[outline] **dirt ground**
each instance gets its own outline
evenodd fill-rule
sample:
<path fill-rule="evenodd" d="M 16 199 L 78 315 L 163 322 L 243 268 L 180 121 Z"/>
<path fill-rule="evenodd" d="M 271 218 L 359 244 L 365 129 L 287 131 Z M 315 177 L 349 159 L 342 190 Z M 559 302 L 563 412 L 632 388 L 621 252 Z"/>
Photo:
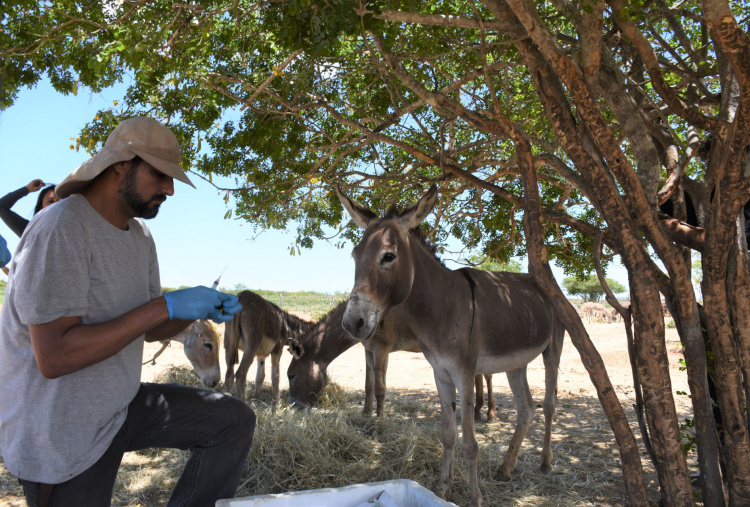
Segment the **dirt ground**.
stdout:
<path fill-rule="evenodd" d="M 596 392 L 575 348 L 566 333 L 560 369 L 558 413 L 556 417 L 560 434 L 554 439 L 565 445 L 582 445 L 573 443 L 580 439 L 586 440 L 583 424 L 595 424 L 599 432 L 610 432 L 596 398 Z M 626 411 L 630 413 L 635 401 L 624 327 L 620 324 L 592 323 L 585 326 L 605 364 L 611 381 Z M 385 402 L 392 396 L 417 396 L 438 399 L 431 367 L 420 353 L 398 352 L 390 355 L 387 376 L 388 393 Z M 330 379 L 345 389 L 361 393 L 364 400 L 365 360 L 363 346 L 357 345 L 343 354 L 330 365 L 328 371 Z M 689 391 L 685 372 L 679 370 L 679 361 L 682 357 L 681 346 L 675 329 L 667 329 L 666 336 L 673 390 L 680 418 L 690 417 L 691 409 L 688 396 L 676 393 Z M 153 381 L 173 366 L 190 366 L 180 343 L 174 343 L 158 357 L 155 365 L 147 364 L 143 366 L 142 381 Z M 509 387 L 504 375 L 495 375 L 493 380 L 500 422 L 511 432 L 515 414 Z M 25 506 L 19 484 L 6 472 L 0 458 L 0 506 Z M 544 393 L 544 369 L 542 361 L 539 357 L 528 366 L 528 378 L 534 399 L 540 403 Z M 292 355 L 284 352 L 281 364 L 281 390 L 284 397 L 288 388 L 286 373 Z M 145 344 L 144 361 L 150 360 L 161 345 Z M 252 389 L 257 369 L 253 365 L 248 375 L 248 390 Z M 226 368 L 222 348 L 220 352 L 222 379 Z M 270 361 L 268 363 L 265 390 L 270 388 Z M 218 326 L 218 333 L 223 336 L 223 326 Z M 655 487 L 655 476 L 650 487 Z M 603 501 L 600 505 L 611 503 Z"/>
<path fill-rule="evenodd" d="M 635 400 L 632 385 L 632 376 L 627 347 L 625 330 L 622 324 L 592 323 L 586 325 L 589 335 L 604 361 L 611 381 L 624 405 L 630 406 Z M 437 395 L 432 369 L 422 354 L 406 352 L 395 352 L 389 358 L 387 377 L 388 393 L 409 393 L 413 391 L 430 391 Z M 576 350 L 566 332 L 561 361 L 559 381 L 559 397 L 576 396 L 596 397 L 596 392 Z M 334 360 L 328 369 L 329 379 L 347 389 L 360 390 L 364 393 L 365 364 L 364 349 L 361 345 L 356 345 Z M 669 356 L 673 393 L 677 391 L 688 392 L 686 372 L 679 370 L 679 361 L 682 357 L 681 347 L 676 329 L 666 329 L 666 343 Z M 173 365 L 190 365 L 183 352 L 181 344 L 176 343 L 166 349 L 153 365 L 144 365 L 142 376 L 143 381 L 152 381 Z M 544 366 L 540 356 L 528 366 L 528 382 L 536 399 L 541 399 L 544 391 Z M 286 371 L 291 360 L 291 354 L 284 353 L 281 363 L 280 390 L 288 389 Z M 510 390 L 503 375 L 495 375 L 493 380 L 495 392 L 509 394 Z M 685 396 L 675 395 L 679 411 L 690 411 L 689 399 Z M 145 344 L 144 361 L 152 356 L 161 346 L 157 344 Z M 254 364 L 248 374 L 248 383 L 254 383 L 256 368 Z M 224 356 L 222 348 L 220 354 L 222 378 L 226 369 Z M 270 383 L 270 364 L 266 373 L 266 383 Z M 218 326 L 217 331 L 223 336 L 223 326 Z M 299 313 L 305 319 L 307 314 Z"/>

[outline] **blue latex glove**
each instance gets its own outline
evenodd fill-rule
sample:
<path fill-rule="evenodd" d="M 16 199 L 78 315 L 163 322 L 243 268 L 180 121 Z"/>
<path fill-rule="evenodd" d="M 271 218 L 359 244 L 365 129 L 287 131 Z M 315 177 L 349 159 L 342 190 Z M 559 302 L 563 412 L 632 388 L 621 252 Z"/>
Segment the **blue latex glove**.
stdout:
<path fill-rule="evenodd" d="M 164 294 L 168 309 L 170 319 L 195 320 L 209 318 L 218 324 L 231 320 L 233 315 L 242 309 L 236 295 L 226 294 L 204 286 L 198 286 L 192 288 L 176 290 Z"/>
<path fill-rule="evenodd" d="M 234 315 L 242 310 L 242 306 L 239 302 L 237 295 L 224 294 L 222 293 L 223 296 L 229 296 L 229 299 L 225 300 L 221 309 L 216 310 L 209 318 L 218 324 L 231 321 Z"/>

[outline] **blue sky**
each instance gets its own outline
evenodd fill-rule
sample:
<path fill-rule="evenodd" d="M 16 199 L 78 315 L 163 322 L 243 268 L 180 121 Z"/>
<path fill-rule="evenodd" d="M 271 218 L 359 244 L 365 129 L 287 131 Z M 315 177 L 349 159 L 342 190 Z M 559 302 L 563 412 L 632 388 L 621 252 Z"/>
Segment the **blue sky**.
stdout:
<path fill-rule="evenodd" d="M 220 285 L 227 288 L 242 284 L 253 290 L 348 292 L 353 284 L 354 266 L 350 255 L 352 244 L 340 249 L 323 242 L 316 242 L 312 250 L 303 250 L 300 256 L 290 256 L 289 249 L 294 243 L 293 232 L 267 231 L 257 235 L 252 226 L 241 220 L 223 218 L 234 202 L 230 199 L 228 206 L 212 186 L 195 175 L 190 177 L 197 189 L 175 181 L 175 194 L 166 201 L 157 217 L 147 222 L 156 241 L 163 286 L 209 285 L 224 271 Z M 0 196 L 21 187 L 38 178 L 51 183 L 58 183 L 89 156 L 84 150 L 76 152 L 69 147 L 84 124 L 92 119 L 98 110 L 112 106 L 114 100 L 121 100 L 123 88 L 108 90 L 96 95 L 84 88 L 75 95 L 65 96 L 55 92 L 45 80 L 34 89 L 21 91 L 14 106 L 0 114 Z M 18 202 L 12 209 L 28 220 L 32 217 L 37 194 L 31 194 Z M 19 240 L 0 220 L 0 232 L 13 252 Z M 611 268 L 607 276 L 627 286 L 627 274 L 620 265 Z M 558 268 L 552 267 L 559 282 L 564 275 Z M 458 267 L 447 257 L 443 257 L 448 267 Z M 1 272 L 0 279 L 7 279 Z"/>

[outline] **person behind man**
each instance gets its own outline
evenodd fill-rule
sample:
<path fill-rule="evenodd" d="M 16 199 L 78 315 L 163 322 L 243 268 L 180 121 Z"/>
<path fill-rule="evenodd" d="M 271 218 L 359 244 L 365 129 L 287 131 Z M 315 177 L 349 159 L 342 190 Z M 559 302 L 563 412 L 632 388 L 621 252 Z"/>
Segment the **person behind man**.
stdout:
<path fill-rule="evenodd" d="M 255 425 L 255 414 L 241 399 L 183 385 L 140 383 L 144 339 L 151 342 L 174 336 L 192 321 L 207 318 L 226 323 L 241 307 L 236 296 L 200 286 L 161 294 L 159 267 L 154 242 L 143 220 L 155 217 L 162 203 L 174 193 L 173 178 L 193 186 L 180 167 L 180 149 L 175 135 L 166 127 L 152 118 L 136 117 L 123 121 L 109 136 L 101 151 L 74 171 L 55 189 L 62 200 L 30 221 L 13 258 L 0 325 L 0 445 L 6 469 L 20 480 L 29 506 L 110 506 L 115 479 L 124 452 L 156 447 L 191 449 L 191 454 L 172 493 L 169 505 L 208 506 L 235 494 L 251 446 Z"/>
<path fill-rule="evenodd" d="M 0 235 L 0 267 L 7 276 L 9 272 L 5 265 L 8 264 L 11 259 L 11 253 L 7 247 L 7 243 L 5 239 Z"/>
<path fill-rule="evenodd" d="M 28 224 L 30 222 L 10 209 L 16 202 L 30 193 L 38 191 L 42 189 L 38 197 L 34 212 L 35 216 L 39 211 L 60 200 L 55 191 L 55 185 L 49 185 L 44 188 L 45 184 L 42 179 L 35 179 L 25 186 L 7 194 L 0 199 L 0 217 L 5 223 L 16 235 L 20 237 Z"/>

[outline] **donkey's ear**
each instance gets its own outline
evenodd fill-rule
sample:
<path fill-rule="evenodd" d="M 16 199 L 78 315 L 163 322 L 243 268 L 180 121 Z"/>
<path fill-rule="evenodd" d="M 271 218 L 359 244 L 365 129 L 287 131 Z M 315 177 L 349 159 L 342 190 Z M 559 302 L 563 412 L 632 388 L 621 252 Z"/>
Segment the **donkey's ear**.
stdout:
<path fill-rule="evenodd" d="M 300 342 L 292 337 L 289 342 L 288 350 L 292 355 L 295 359 L 299 360 L 303 356 L 305 352 L 304 348 Z"/>
<path fill-rule="evenodd" d="M 344 207 L 348 212 L 357 226 L 363 229 L 365 229 L 372 220 L 377 218 L 376 214 L 366 207 L 352 200 L 345 195 L 343 193 L 337 184 L 336 191 L 339 199 Z"/>
<path fill-rule="evenodd" d="M 433 209 L 437 199 L 437 187 L 434 183 L 422 198 L 418 202 L 411 205 L 404 210 L 400 215 L 398 221 L 406 227 L 406 229 L 411 229 L 420 225 Z"/>

